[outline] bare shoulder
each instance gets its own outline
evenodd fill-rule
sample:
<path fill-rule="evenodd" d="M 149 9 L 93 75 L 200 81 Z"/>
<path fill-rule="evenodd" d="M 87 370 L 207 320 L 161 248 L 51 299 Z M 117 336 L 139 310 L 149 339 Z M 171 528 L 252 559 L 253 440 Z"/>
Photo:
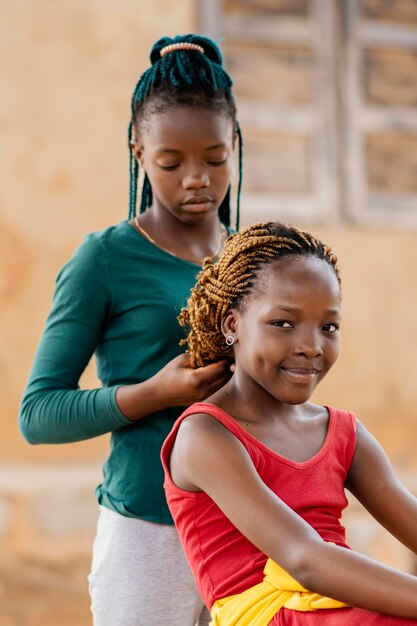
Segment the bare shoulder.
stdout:
<path fill-rule="evenodd" d="M 181 423 L 179 430 L 185 431 L 190 430 L 210 430 L 217 427 L 225 428 L 221 422 L 214 417 L 208 413 L 194 413 L 187 416 Z"/>
<path fill-rule="evenodd" d="M 187 450 L 204 442 L 204 447 L 214 445 L 221 445 L 225 442 L 232 442 L 236 439 L 232 434 L 221 422 L 211 415 L 207 413 L 195 413 L 187 416 L 180 425 L 178 431 L 175 444 L 179 447 L 183 447 Z"/>
<path fill-rule="evenodd" d="M 174 445 L 171 454 L 170 464 L 171 476 L 175 484 L 186 491 L 198 491 L 205 490 L 207 477 L 213 477 L 229 470 L 243 454 L 248 456 L 244 447 L 232 433 L 217 419 L 206 413 L 195 413 L 186 417 L 179 427 Z"/>

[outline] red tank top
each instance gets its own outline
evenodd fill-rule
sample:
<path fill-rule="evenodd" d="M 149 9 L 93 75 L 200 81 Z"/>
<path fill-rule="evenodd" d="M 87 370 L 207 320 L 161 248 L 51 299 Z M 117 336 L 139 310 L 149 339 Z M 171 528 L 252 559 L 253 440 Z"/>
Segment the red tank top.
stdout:
<path fill-rule="evenodd" d="M 165 473 L 164 486 L 168 504 L 193 573 L 203 599 L 209 608 L 218 599 L 239 593 L 263 580 L 263 569 L 268 556 L 261 552 L 235 528 L 209 496 L 203 492 L 190 492 L 180 489 L 172 482 L 169 471 L 169 458 L 179 425 L 187 415 L 198 413 L 208 414 L 219 421 L 240 440 L 248 452 L 259 475 L 266 485 L 317 531 L 324 540 L 346 547 L 345 530 L 340 521 L 342 512 L 348 504 L 344 489 L 344 484 L 352 461 L 356 442 L 355 417 L 348 412 L 328 407 L 329 415 L 328 431 L 321 449 L 308 461 L 296 462 L 280 456 L 243 429 L 228 413 L 211 404 L 197 403 L 188 408 L 176 422 L 162 449 L 162 461 Z"/>

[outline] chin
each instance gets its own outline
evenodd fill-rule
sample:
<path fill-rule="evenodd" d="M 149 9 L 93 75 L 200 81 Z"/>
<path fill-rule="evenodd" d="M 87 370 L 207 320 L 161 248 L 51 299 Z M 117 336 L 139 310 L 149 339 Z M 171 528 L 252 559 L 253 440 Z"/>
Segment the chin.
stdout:
<path fill-rule="evenodd" d="M 191 221 L 203 221 L 214 218 L 218 213 L 217 209 L 210 208 L 210 209 L 202 211 L 191 211 L 183 213 L 184 219 L 187 219 Z"/>
<path fill-rule="evenodd" d="M 303 404 L 309 401 L 313 392 L 312 390 L 311 392 L 302 394 L 298 393 L 299 394 L 290 394 L 286 395 L 284 394 L 276 399 L 283 403 L 294 406 Z"/>

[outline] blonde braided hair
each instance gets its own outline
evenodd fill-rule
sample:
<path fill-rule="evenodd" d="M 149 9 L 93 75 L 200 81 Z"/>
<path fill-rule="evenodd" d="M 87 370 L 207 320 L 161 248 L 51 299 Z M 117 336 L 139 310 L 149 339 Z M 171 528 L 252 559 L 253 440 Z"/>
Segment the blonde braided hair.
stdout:
<path fill-rule="evenodd" d="M 241 233 L 230 235 L 226 241 L 219 259 L 206 258 L 202 269 L 197 278 L 197 282 L 189 297 L 187 307 L 182 309 L 178 319 L 181 326 L 185 326 L 189 329 L 187 338 L 181 341 L 181 345 L 187 345 L 192 369 L 226 358 L 232 348 L 226 344 L 221 328 L 221 322 L 230 308 L 238 306 L 242 299 L 251 292 L 251 288 L 261 268 L 269 263 L 275 263 L 285 256 L 314 256 L 325 261 L 333 268 L 340 284 L 339 270 L 336 257 L 329 247 L 309 233 L 279 222 L 257 223 L 245 229 Z"/>

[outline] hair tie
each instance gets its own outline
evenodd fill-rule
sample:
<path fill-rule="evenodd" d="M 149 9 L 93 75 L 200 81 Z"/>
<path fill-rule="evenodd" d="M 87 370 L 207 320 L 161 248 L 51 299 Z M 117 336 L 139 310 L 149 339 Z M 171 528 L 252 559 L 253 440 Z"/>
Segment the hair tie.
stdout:
<path fill-rule="evenodd" d="M 168 45 L 164 47 L 160 50 L 160 56 L 163 57 L 171 52 L 178 50 L 192 50 L 197 51 L 204 54 L 204 48 L 196 44 L 188 42 L 178 42 L 180 43 L 175 43 Z"/>

